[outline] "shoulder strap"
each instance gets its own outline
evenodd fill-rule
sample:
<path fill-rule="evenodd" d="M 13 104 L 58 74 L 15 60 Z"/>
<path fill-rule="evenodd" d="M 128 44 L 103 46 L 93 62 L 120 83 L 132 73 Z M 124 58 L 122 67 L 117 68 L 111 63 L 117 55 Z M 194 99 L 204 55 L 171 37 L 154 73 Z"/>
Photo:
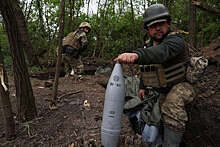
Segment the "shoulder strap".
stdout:
<path fill-rule="evenodd" d="M 83 32 L 85 31 L 78 29 L 80 30 L 77 30 L 73 37 L 75 38 L 75 36 L 79 33 Z"/>

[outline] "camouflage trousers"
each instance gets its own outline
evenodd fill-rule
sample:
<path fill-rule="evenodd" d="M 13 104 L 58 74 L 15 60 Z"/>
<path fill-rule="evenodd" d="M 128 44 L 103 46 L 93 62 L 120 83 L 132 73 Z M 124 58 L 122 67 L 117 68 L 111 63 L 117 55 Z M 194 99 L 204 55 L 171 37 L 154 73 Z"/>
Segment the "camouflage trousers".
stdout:
<path fill-rule="evenodd" d="M 184 107 L 187 104 L 193 101 L 193 97 L 194 98 L 196 94 L 194 89 L 192 85 L 186 82 L 183 82 L 173 86 L 169 93 L 165 96 L 165 95 L 162 95 L 162 97 L 164 96 L 165 99 L 161 104 L 162 122 L 163 120 L 164 125 L 169 127 L 177 131 L 185 131 L 185 123 L 188 119 L 188 117 Z"/>
<path fill-rule="evenodd" d="M 82 68 L 83 64 L 81 60 L 81 57 L 80 57 L 77 59 L 72 57 L 65 54 L 63 54 L 62 57 L 62 62 L 64 65 L 64 69 L 66 73 L 66 75 L 70 75 L 71 71 L 74 70 L 74 72 L 78 73 L 82 73 L 83 71 L 83 66 Z"/>

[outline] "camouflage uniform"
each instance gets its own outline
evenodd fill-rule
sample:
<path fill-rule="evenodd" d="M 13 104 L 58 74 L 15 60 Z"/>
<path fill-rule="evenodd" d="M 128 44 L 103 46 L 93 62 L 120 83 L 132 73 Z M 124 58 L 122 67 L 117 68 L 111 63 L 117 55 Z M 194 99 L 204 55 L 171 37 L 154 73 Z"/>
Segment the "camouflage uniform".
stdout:
<path fill-rule="evenodd" d="M 77 63 L 80 63 L 82 66 L 82 62 L 80 57 L 79 59 L 80 52 L 83 51 L 81 50 L 86 48 L 83 48 L 83 45 L 88 44 L 86 33 L 82 30 L 78 29 L 80 30 L 78 30 L 74 32 L 69 33 L 65 39 L 64 38 L 62 46 L 69 46 L 75 49 L 75 53 L 71 54 L 65 53 L 62 55 L 62 62 L 64 65 L 65 71 L 68 75 L 70 73 L 72 69 L 76 69 L 77 65 Z"/>
<path fill-rule="evenodd" d="M 160 109 L 161 113 L 159 112 L 157 107 L 157 103 L 148 101 L 141 109 L 141 117 L 144 122 L 148 125 L 158 126 L 160 117 L 162 119 L 164 126 L 164 140 L 163 145 L 164 147 L 179 146 L 183 133 L 185 130 L 186 126 L 185 122 L 188 121 L 188 117 L 184 107 L 187 104 L 193 101 L 193 99 L 196 95 L 195 90 L 192 85 L 200 79 L 208 65 L 208 60 L 203 57 L 191 57 L 187 69 L 184 68 L 185 71 L 182 78 L 180 77 L 170 82 L 165 86 L 155 87 L 151 85 L 145 85 L 143 78 L 140 81 L 139 89 L 143 89 L 148 90 L 150 86 L 157 91 L 160 92 L 159 101 Z M 184 40 L 180 36 L 174 32 L 170 32 L 158 46 L 153 46 L 151 41 L 147 41 L 143 49 L 137 50 L 133 52 L 140 54 L 137 63 L 142 64 L 146 62 L 148 64 L 154 63 L 153 67 L 159 63 L 164 67 L 169 68 L 173 66 L 176 67 L 181 62 L 185 62 L 188 58 L 185 51 L 186 49 L 183 44 Z M 137 98 L 129 101 L 125 105 L 125 109 L 139 105 L 145 103 L 139 99 L 138 102 Z M 144 131 L 139 129 L 144 129 L 137 126 L 139 132 Z M 137 91 L 136 95 L 128 94 L 134 97 L 137 97 Z M 151 79 L 145 79 L 150 83 Z M 136 92 L 137 87 L 133 86 Z M 177 73 L 178 69 L 173 73 Z M 128 87 L 127 89 L 132 92 Z M 171 54 L 174 57 L 170 57 Z M 150 94 L 148 92 L 147 96 Z M 158 76 L 158 72 L 156 75 Z M 161 58 L 162 60 L 158 59 Z"/>
<path fill-rule="evenodd" d="M 159 99 L 159 103 L 153 103 L 154 105 L 150 105 L 141 109 L 141 117 L 147 125 L 152 125 L 151 117 L 147 117 L 152 115 L 157 116 L 161 116 L 164 126 L 164 134 L 163 147 L 179 147 L 183 134 L 185 130 L 185 123 L 188 119 L 187 114 L 185 110 L 184 106 L 192 101 L 196 94 L 194 89 L 191 83 L 193 83 L 200 78 L 202 74 L 207 62 L 201 58 L 196 58 L 192 59 L 190 67 L 186 70 L 186 60 L 188 60 L 188 50 L 185 46 L 185 41 L 181 36 L 174 32 L 169 31 L 161 37 L 163 38 L 157 37 L 154 34 L 159 27 L 165 27 L 159 29 L 168 29 L 171 18 L 167 8 L 162 4 L 154 4 L 149 7 L 145 10 L 144 17 L 144 28 L 148 30 L 148 33 L 154 37 L 147 42 L 143 48 L 134 51 L 132 52 L 138 54 L 138 58 L 135 62 L 140 65 L 142 73 L 142 77 L 140 81 L 140 89 L 145 89 L 146 92 L 146 87 L 151 87 L 155 90 L 160 93 Z M 154 104 L 158 104 L 160 107 L 161 113 L 158 113 L 158 111 L 149 115 L 149 112 L 153 112 L 156 105 Z M 121 57 L 132 57 L 137 58 L 132 54 L 124 55 Z M 125 58 L 121 58 L 122 62 L 124 60 L 128 62 L 132 62 Z M 158 119 L 153 119 L 155 124 L 152 124 L 156 126 Z M 135 119 L 132 121 L 139 123 Z M 153 142 L 149 142 L 151 146 Z M 166 24 L 162 22 L 168 22 Z M 154 45 L 155 42 L 158 45 Z"/>
<path fill-rule="evenodd" d="M 184 77 L 178 80 L 168 83 L 166 87 L 157 88 L 158 91 L 161 92 L 160 100 L 160 104 L 163 124 L 175 130 L 181 131 L 185 131 L 185 123 L 188 119 L 184 106 L 192 101 L 195 96 L 195 92 L 193 88 L 190 84 L 186 82 Z M 140 49 L 133 52 L 137 53 L 139 55 L 138 64 L 162 64 L 163 67 L 167 67 L 183 62 L 187 59 L 187 55 L 186 50 L 184 46 L 184 39 L 176 33 L 170 32 L 157 46 L 153 46 L 152 41 L 147 42 L 144 49 Z M 143 85 L 142 81 L 140 87 L 142 90 L 146 86 L 152 86 L 150 85 Z"/>
<path fill-rule="evenodd" d="M 162 105 L 161 106 L 161 110 L 163 118 L 164 124 L 167 125 L 173 129 L 179 131 L 184 131 L 185 129 L 185 122 L 188 121 L 187 113 L 186 112 L 184 106 L 192 101 L 195 96 L 195 92 L 193 86 L 186 82 L 183 82 L 173 86 L 169 93 L 167 94 L 166 99 Z"/>
<path fill-rule="evenodd" d="M 189 83 L 194 83 L 200 79 L 203 74 L 205 70 L 208 65 L 208 60 L 204 57 L 193 57 L 190 59 L 190 63 L 187 69 L 186 76 L 187 81 L 191 82 Z"/>

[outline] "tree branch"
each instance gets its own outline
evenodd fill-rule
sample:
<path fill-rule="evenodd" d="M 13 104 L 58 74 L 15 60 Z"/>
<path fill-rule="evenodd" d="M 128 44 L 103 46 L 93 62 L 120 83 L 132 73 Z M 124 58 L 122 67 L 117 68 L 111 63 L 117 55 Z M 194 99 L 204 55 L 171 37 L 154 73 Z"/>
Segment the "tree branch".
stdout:
<path fill-rule="evenodd" d="M 208 6 L 206 6 L 202 3 L 197 1 L 192 1 L 192 4 L 196 6 L 196 7 L 208 12 L 215 15 L 220 16 L 220 10 L 218 10 L 212 7 Z"/>

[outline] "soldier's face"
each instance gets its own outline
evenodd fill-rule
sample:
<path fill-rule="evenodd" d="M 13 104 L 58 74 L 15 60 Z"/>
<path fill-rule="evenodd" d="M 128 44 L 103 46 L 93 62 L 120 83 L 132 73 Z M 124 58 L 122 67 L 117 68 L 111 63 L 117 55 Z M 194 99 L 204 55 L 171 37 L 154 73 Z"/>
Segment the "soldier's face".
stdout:
<path fill-rule="evenodd" d="M 156 41 L 161 41 L 163 38 L 167 33 L 169 29 L 169 24 L 166 20 L 165 22 L 159 22 L 152 25 L 148 27 L 148 31 L 151 38 Z"/>
<path fill-rule="evenodd" d="M 89 28 L 85 27 L 84 30 L 87 34 L 89 32 Z"/>

